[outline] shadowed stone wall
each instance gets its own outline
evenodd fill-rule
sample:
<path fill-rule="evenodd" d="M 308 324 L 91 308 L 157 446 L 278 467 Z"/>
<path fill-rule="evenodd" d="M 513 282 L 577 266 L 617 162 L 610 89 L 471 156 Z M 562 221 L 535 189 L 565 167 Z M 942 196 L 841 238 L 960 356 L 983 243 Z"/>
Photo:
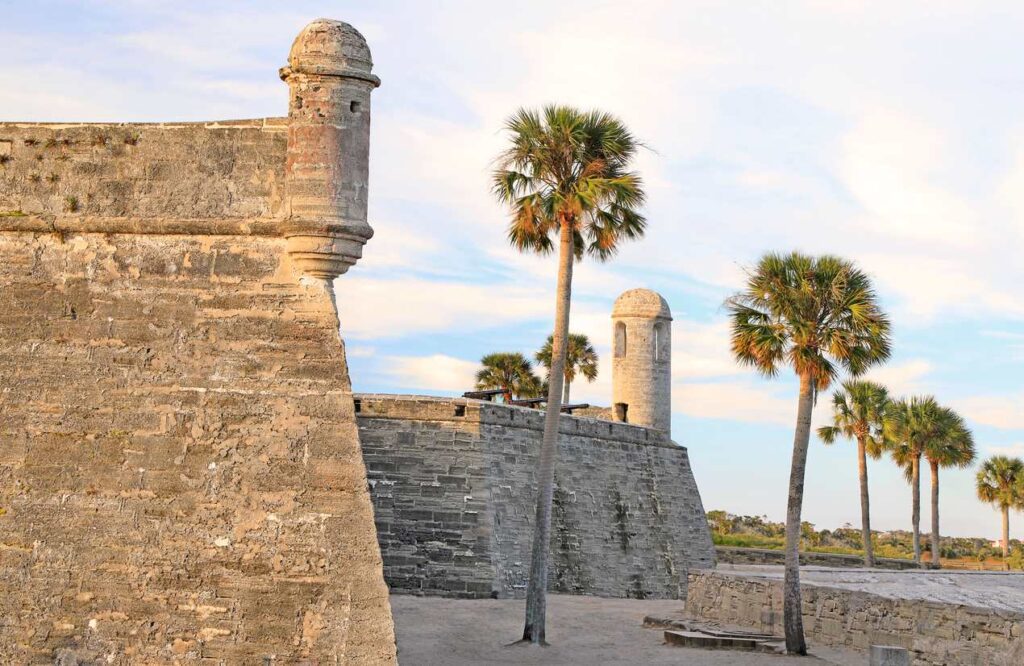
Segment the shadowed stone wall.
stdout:
<path fill-rule="evenodd" d="M 371 231 L 365 219 L 352 219 L 347 188 L 321 179 L 314 187 L 296 167 L 358 182 L 364 202 L 368 116 L 355 118 L 346 99 L 320 101 L 318 118 L 331 118 L 325 129 L 303 118 L 301 131 L 286 135 L 287 119 L 168 125 L 0 124 L 0 565 L 0 663 L 7 664 L 360 664 L 395 663 L 395 643 L 331 281 L 355 261 Z M 320 20 L 304 29 L 289 58 L 290 87 L 345 88 L 354 77 L 371 86 L 369 50 L 352 26 Z M 289 201 L 289 183 L 301 183 L 301 206 Z M 361 141 L 334 140 L 346 131 Z"/>
<path fill-rule="evenodd" d="M 542 437 L 544 413 L 533 410 L 471 400 L 356 394 L 357 415 L 387 580 L 393 591 L 432 595 L 513 597 L 526 589 L 536 493 L 535 466 Z M 714 567 L 714 549 L 686 451 L 657 431 L 626 424 L 563 416 L 553 513 L 550 589 L 566 593 L 645 598 L 684 596 L 688 567 Z"/>

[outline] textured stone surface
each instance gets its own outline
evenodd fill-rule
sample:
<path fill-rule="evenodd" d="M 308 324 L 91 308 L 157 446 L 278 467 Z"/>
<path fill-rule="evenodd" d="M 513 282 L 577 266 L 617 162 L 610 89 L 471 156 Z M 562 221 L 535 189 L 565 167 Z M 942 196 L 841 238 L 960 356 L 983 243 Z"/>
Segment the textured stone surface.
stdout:
<path fill-rule="evenodd" d="M 369 233 L 365 218 L 366 183 L 333 182 L 367 165 L 366 141 L 328 141 L 343 110 L 328 108 L 342 99 L 329 94 L 286 136 L 286 120 L 150 125 L 0 123 L 0 497 L 0 663 L 209 664 L 390 664 L 396 660 L 393 630 L 331 280 L 355 261 Z M 307 155 L 303 167 L 329 176 L 311 188 L 286 165 L 286 156 Z M 296 229 L 317 261 L 294 249 Z M 330 33 L 340 40 L 356 33 L 349 27 Z M 308 50 L 324 49 L 326 36 L 318 35 Z M 294 184 L 301 193 L 296 207 L 288 190 Z M 358 132 L 368 129 L 368 104 Z"/>
<path fill-rule="evenodd" d="M 515 596 L 526 588 L 536 488 L 534 475 L 545 415 L 538 411 L 471 400 L 379 395 L 356 395 L 360 437 L 367 466 L 387 580 L 393 591 L 466 597 Z M 686 572 L 689 567 L 714 566 L 714 552 L 700 499 L 685 450 L 652 429 L 584 418 L 562 417 L 553 515 L 550 589 L 561 592 L 626 597 L 678 597 L 685 594 Z"/>
<path fill-rule="evenodd" d="M 892 646 L 883 646 L 871 645 L 869 652 L 869 666 L 910 666 L 911 663 L 909 651 L 905 648 Z"/>
<path fill-rule="evenodd" d="M 991 579 L 979 578 L 972 572 L 958 572 L 956 582 L 927 582 L 934 572 L 870 572 L 863 575 L 880 577 L 873 581 L 863 577 L 856 586 L 849 582 L 854 571 L 801 570 L 804 629 L 810 641 L 835 646 L 850 646 L 865 650 L 872 644 L 908 648 L 915 666 L 1011 666 L 1024 663 L 1024 611 L 999 609 L 998 596 L 1013 598 L 1014 592 L 1007 593 Z M 689 617 L 752 628 L 774 634 L 782 631 L 782 570 L 766 571 L 691 571 L 685 611 Z M 975 589 L 975 605 L 964 605 L 962 592 L 955 588 Z M 1020 587 L 1021 583 L 1010 574 L 1003 574 L 1005 586 Z M 931 600 L 925 600 L 917 589 L 932 587 Z M 946 588 L 943 595 L 934 594 L 937 587 Z M 899 586 L 892 582 L 893 577 L 903 579 Z"/>
<path fill-rule="evenodd" d="M 621 294 L 615 302 L 612 312 L 613 338 L 613 358 L 612 367 L 613 399 L 612 410 L 614 419 L 657 429 L 669 436 L 671 423 L 671 312 L 665 299 L 655 292 L 645 289 L 632 289 Z"/>
<path fill-rule="evenodd" d="M 0 215 L 14 211 L 69 218 L 82 216 L 215 219 L 273 216 L 282 212 L 287 123 L 282 118 L 202 123 L 117 124 L 0 123 L 0 147 L 6 145 L 10 155 L 0 167 Z"/>
<path fill-rule="evenodd" d="M 0 439 L 0 579 L 3 585 L 0 662 L 52 662 L 55 649 L 72 648 L 85 657 L 114 656 L 117 664 L 208 658 L 213 663 L 254 663 L 271 654 L 283 660 L 338 658 L 353 663 L 386 659 L 393 648 L 388 609 L 360 456 L 344 355 L 337 335 L 331 301 L 323 292 L 298 286 L 280 240 L 246 238 L 24 234 L 0 234 L 0 290 L 5 296 L 0 328 L 5 352 L 0 357 Z"/>

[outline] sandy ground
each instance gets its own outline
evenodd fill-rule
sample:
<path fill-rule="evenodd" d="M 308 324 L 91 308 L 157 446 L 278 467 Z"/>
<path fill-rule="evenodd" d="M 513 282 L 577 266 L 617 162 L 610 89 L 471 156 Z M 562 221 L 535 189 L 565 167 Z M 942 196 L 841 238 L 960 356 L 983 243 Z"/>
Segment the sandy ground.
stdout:
<path fill-rule="evenodd" d="M 558 595 L 549 595 L 547 631 L 550 646 L 509 645 L 521 635 L 525 603 L 518 600 L 465 600 L 392 595 L 391 601 L 396 629 L 399 659 L 402 666 L 474 666 L 480 664 L 608 665 L 613 664 L 711 666 L 743 666 L 757 664 L 780 666 L 831 664 L 842 666 L 864 666 L 867 662 L 866 653 L 811 647 L 816 656 L 805 658 L 672 647 L 663 644 L 661 630 L 643 628 L 642 621 L 645 615 L 671 615 L 681 610 L 681 602 L 670 600 L 636 600 Z"/>

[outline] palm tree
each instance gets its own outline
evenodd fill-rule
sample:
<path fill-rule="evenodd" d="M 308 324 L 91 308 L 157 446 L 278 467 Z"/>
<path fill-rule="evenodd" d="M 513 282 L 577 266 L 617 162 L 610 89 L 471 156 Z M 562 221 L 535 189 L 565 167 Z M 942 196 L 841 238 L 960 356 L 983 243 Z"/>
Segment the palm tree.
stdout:
<path fill-rule="evenodd" d="M 864 380 L 849 380 L 843 383 L 842 389 L 833 395 L 833 425 L 819 428 L 818 435 L 827 444 L 833 444 L 840 436 L 857 441 L 857 447 L 862 523 L 862 536 L 866 567 L 874 567 L 873 548 L 871 538 L 868 479 L 866 458 L 869 454 L 875 460 L 881 456 L 884 443 L 883 436 L 884 416 L 889 401 L 887 389 L 879 384 Z"/>
<path fill-rule="evenodd" d="M 577 373 L 583 376 L 588 382 L 592 382 L 596 379 L 598 372 L 598 356 L 588 337 L 584 334 L 572 333 L 568 337 L 565 366 L 563 403 L 568 404 L 570 397 L 570 385 L 575 380 Z M 534 355 L 537 362 L 548 369 L 548 377 L 550 377 L 550 369 L 552 362 L 553 336 L 549 336 L 542 348 Z"/>
<path fill-rule="evenodd" d="M 931 543 L 932 565 L 935 569 L 940 566 L 939 497 L 939 467 L 967 468 L 976 458 L 973 436 L 962 417 L 950 408 L 941 407 L 939 414 L 939 420 L 936 430 L 924 445 L 924 457 L 928 460 L 931 472 Z"/>
<path fill-rule="evenodd" d="M 896 463 L 903 469 L 912 491 L 912 538 L 914 559 L 916 563 L 921 564 L 920 525 L 920 463 L 927 444 L 935 437 L 936 430 L 940 427 L 942 409 L 933 396 L 916 396 L 909 399 L 903 399 L 892 402 L 886 415 L 885 432 L 886 445 Z"/>
<path fill-rule="evenodd" d="M 852 263 L 834 256 L 811 257 L 795 252 L 788 255 L 770 253 L 762 257 L 749 275 L 745 289 L 726 301 L 732 322 L 731 346 L 734 356 L 742 364 L 751 366 L 767 377 L 775 377 L 784 365 L 791 366 L 799 379 L 798 411 L 794 439 L 787 511 L 784 589 L 784 623 L 787 652 L 806 655 L 806 645 L 803 632 L 799 575 L 799 547 L 804 480 L 811 429 L 811 419 L 817 393 L 828 388 L 843 367 L 855 377 L 890 356 L 890 322 L 880 308 L 869 278 Z"/>
<path fill-rule="evenodd" d="M 645 198 L 639 174 L 628 170 L 640 145 L 623 123 L 611 115 L 596 111 L 583 112 L 567 106 L 548 106 L 539 111 L 520 109 L 505 122 L 512 144 L 498 158 L 493 180 L 496 199 L 512 209 L 507 238 L 520 251 L 546 254 L 554 248 L 552 237 L 558 237 L 559 259 L 551 362 L 544 436 L 538 463 L 538 490 L 523 640 L 542 645 L 545 639 L 546 591 L 551 512 L 558 428 L 566 361 L 573 262 L 587 253 L 603 261 L 613 256 L 622 240 L 642 237 L 646 222 L 639 210 Z"/>
<path fill-rule="evenodd" d="M 505 402 L 510 402 L 515 397 L 525 397 L 535 395 L 539 390 L 541 381 L 534 375 L 530 361 L 523 354 L 516 352 L 499 352 L 486 355 L 481 359 L 482 368 L 476 374 L 476 388 L 481 390 L 498 389 L 504 391 Z"/>
<path fill-rule="evenodd" d="M 977 494 L 981 500 L 998 506 L 1002 513 L 1002 552 L 1005 559 L 1009 554 L 1009 509 L 1024 507 L 1024 463 L 1019 459 L 998 455 L 990 458 L 983 463 L 977 474 Z"/>

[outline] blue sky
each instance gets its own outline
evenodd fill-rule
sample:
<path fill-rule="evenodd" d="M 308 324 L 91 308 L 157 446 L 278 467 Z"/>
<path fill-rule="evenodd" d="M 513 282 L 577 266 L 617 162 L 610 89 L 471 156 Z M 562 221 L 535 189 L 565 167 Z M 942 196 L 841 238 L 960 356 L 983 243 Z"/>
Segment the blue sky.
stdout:
<path fill-rule="evenodd" d="M 347 20 L 367 35 L 383 85 L 374 93 L 371 168 L 371 223 L 377 231 L 359 264 L 338 282 L 342 324 L 356 390 L 455 393 L 467 388 L 478 357 L 491 350 L 535 351 L 552 326 L 555 259 L 518 256 L 504 242 L 505 215 L 488 193 L 488 165 L 502 146 L 501 122 L 514 108 L 558 101 L 619 114 L 650 147 L 638 161 L 649 188 L 649 233 L 608 264 L 583 263 L 576 273 L 572 326 L 608 353 L 611 302 L 624 289 L 643 285 L 665 294 L 674 312 L 674 438 L 689 449 L 706 507 L 783 519 L 796 398 L 792 378 L 766 381 L 730 361 L 722 300 L 742 284 L 742 269 L 766 250 L 832 252 L 855 260 L 873 275 L 895 326 L 895 357 L 873 375 L 899 394 L 930 393 L 965 413 L 975 431 L 981 455 L 1024 451 L 1024 134 L 1024 60 L 1019 47 L 1024 11 L 1018 3 L 876 2 L 557 2 L 5 2 L 0 0 L 0 120 L 197 120 L 285 115 L 286 87 L 276 78 L 293 38 L 305 23 L 320 16 Z M 859 522 L 853 446 L 814 443 L 810 453 L 804 517 L 824 528 Z M 999 516 L 974 498 L 972 470 L 943 474 L 942 533 L 997 536 Z M 890 463 L 871 464 L 874 527 L 909 528 L 910 490 Z M 595 384 L 574 386 L 574 398 L 608 404 L 610 375 L 604 371 Z M 1024 535 L 1023 515 L 1014 514 L 1010 530 Z M 819 424 L 828 416 L 824 399 L 815 414 Z"/>

